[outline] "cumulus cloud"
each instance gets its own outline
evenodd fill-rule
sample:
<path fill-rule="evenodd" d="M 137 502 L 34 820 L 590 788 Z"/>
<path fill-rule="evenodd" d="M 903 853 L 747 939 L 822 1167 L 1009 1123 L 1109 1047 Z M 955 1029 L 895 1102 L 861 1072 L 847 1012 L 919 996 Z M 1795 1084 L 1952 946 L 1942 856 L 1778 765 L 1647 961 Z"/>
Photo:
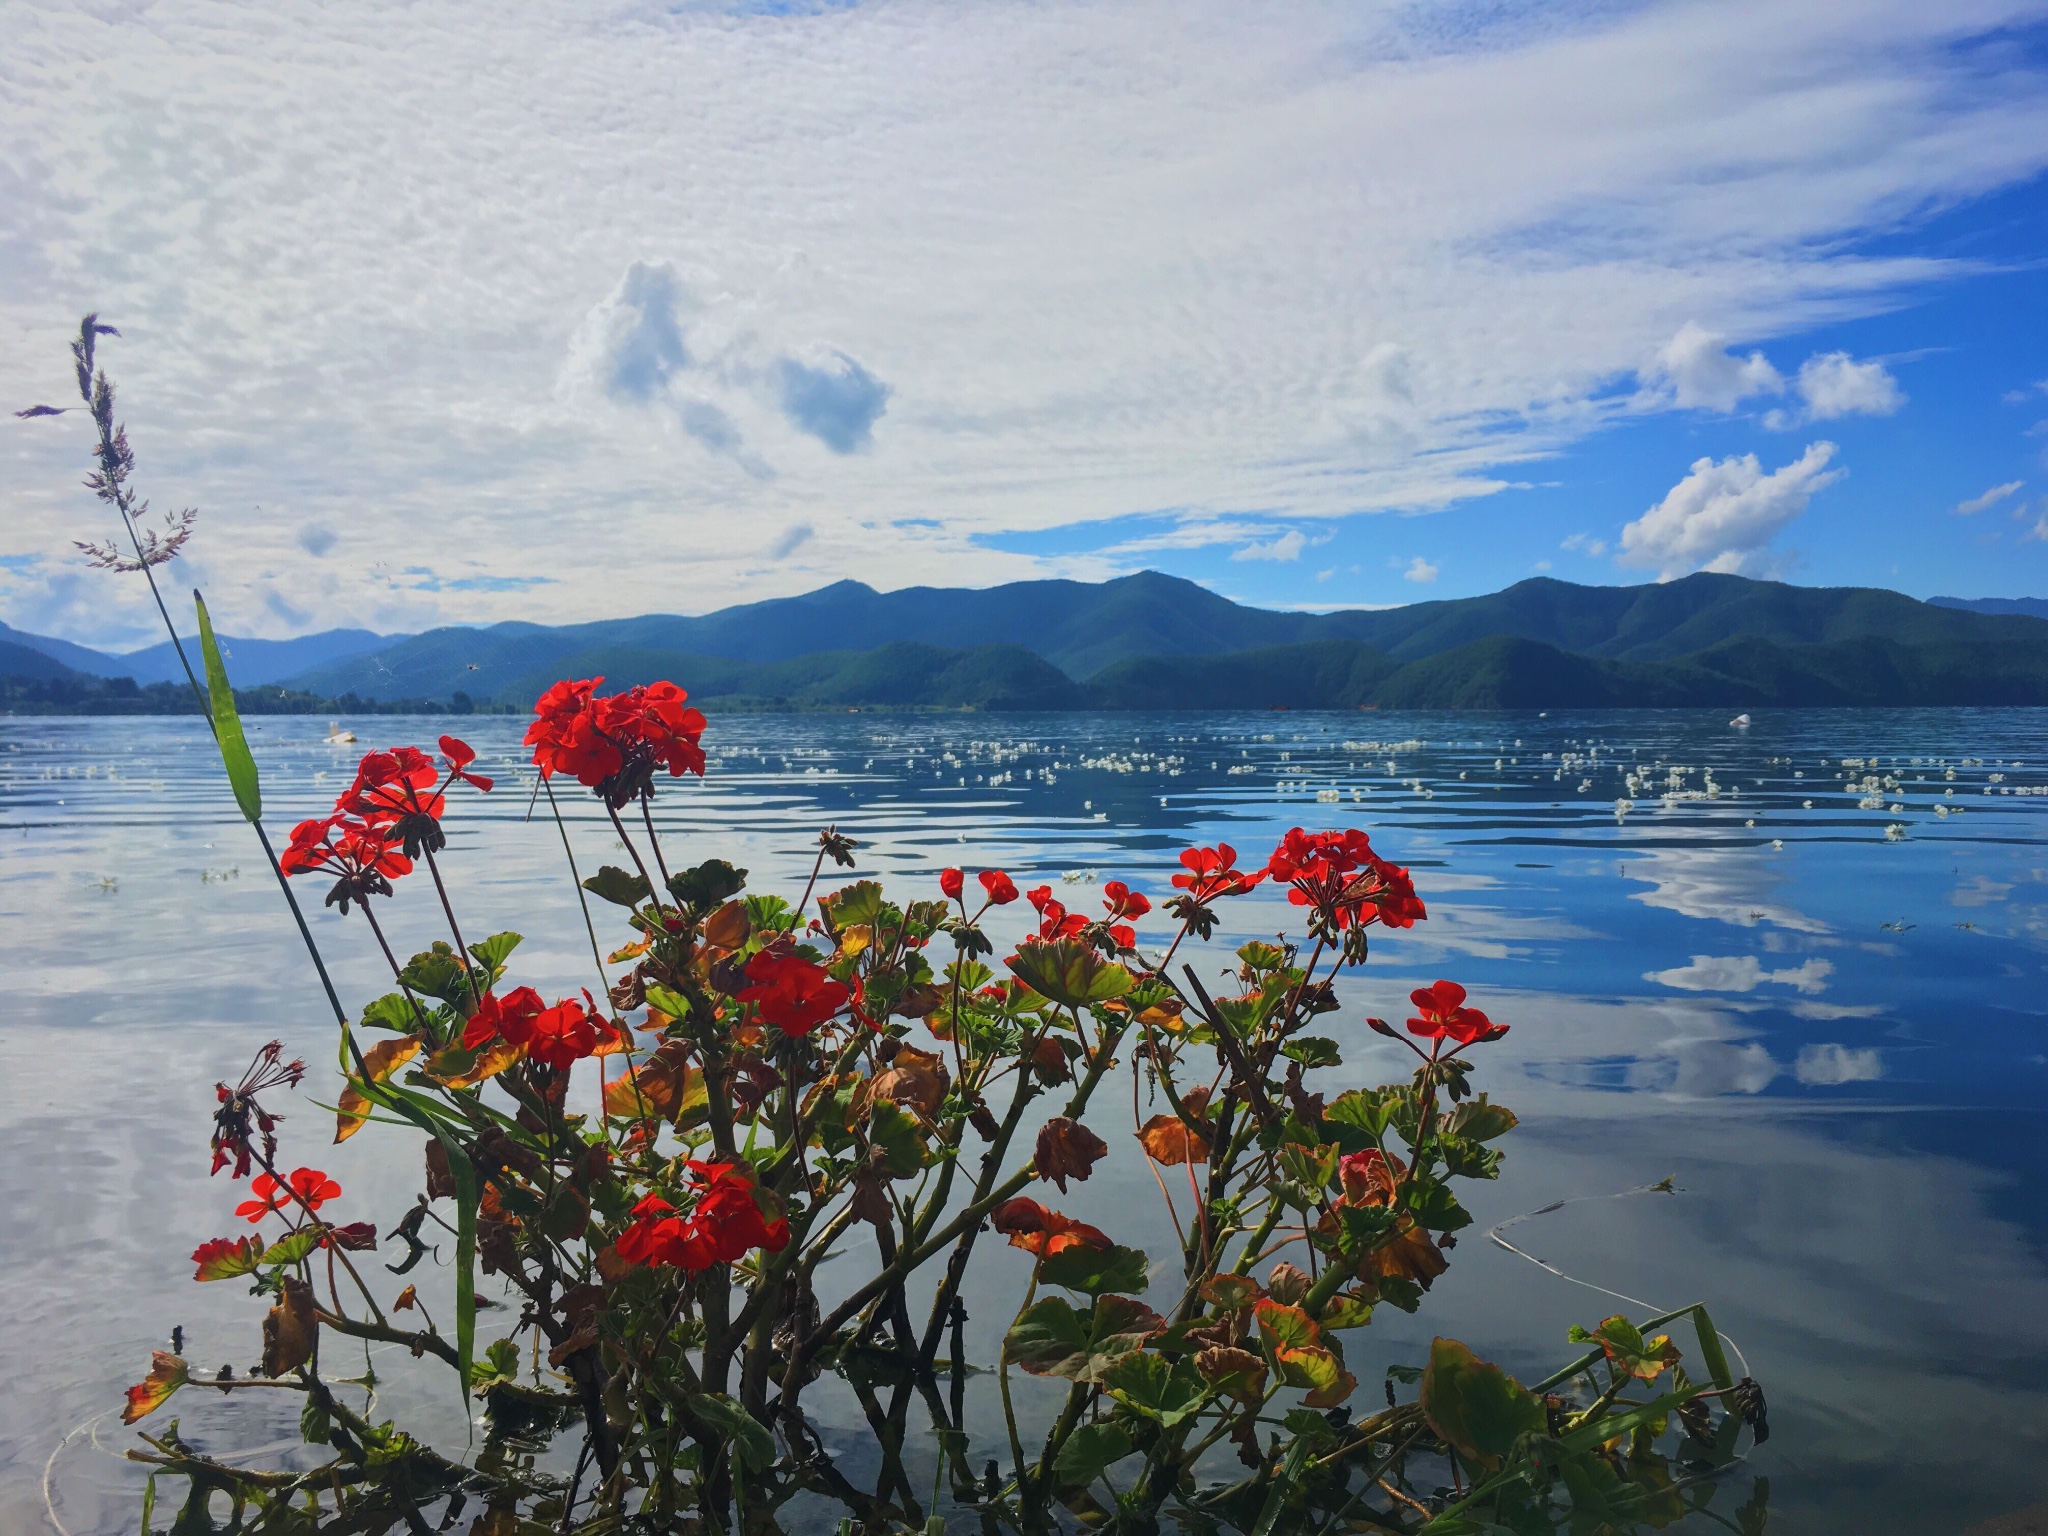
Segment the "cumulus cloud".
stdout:
<path fill-rule="evenodd" d="M 1983 511 L 2015 495 L 2023 488 L 2024 482 L 2015 480 L 1991 487 L 1978 495 L 1958 503 L 1952 510 L 1956 515 L 1971 516 Z"/>
<path fill-rule="evenodd" d="M 1608 546 L 1605 540 L 1593 537 L 1584 533 L 1575 533 L 1562 540 L 1560 547 L 1564 550 L 1581 552 L 1590 557 L 1598 558 L 1607 551 Z"/>
<path fill-rule="evenodd" d="M 1923 0 L 1729 0 L 1720 6 L 1570 6 L 1532 28 L 1514 7 L 1481 7 L 1451 30 L 1428 8 L 1308 0 L 1276 10 L 1215 1 L 838 7 L 323 6 L 296 17 L 286 48 L 260 27 L 222 29 L 206 0 L 155 0 L 142 24 L 129 6 L 31 6 L 7 38 L 8 236 L 0 245 L 0 399 L 60 399 L 77 314 L 98 307 L 125 332 L 108 360 L 128 392 L 144 474 L 209 508 L 246 508 L 290 484 L 295 516 L 448 569 L 480 546 L 548 548 L 556 584 L 512 597 L 472 591 L 379 624 L 570 618 L 675 606 L 672 571 L 687 561 L 705 604 L 796 590 L 812 573 L 759 560 L 760 531 L 805 521 L 867 581 L 993 581 L 1111 560 L 1022 554 L 1020 536 L 1177 509 L 1191 517 L 1291 524 L 1367 513 L 1447 508 L 1644 406 L 1613 386 L 1643 369 L 1660 404 L 1715 410 L 1772 393 L 1748 343 L 1895 306 L 1954 270 L 1897 236 L 1901 209 L 1951 207 L 2048 169 L 2048 79 L 2010 68 L 2000 47 L 2016 5 L 1930 6 Z M 56 430 L 23 438 L 0 553 L 63 552 L 78 523 L 75 455 Z M 308 557 L 285 522 L 220 511 L 201 527 L 223 602 Z M 304 600 L 321 626 L 367 617 L 383 587 L 334 561 L 337 580 Z M 910 505 L 946 525 L 913 541 L 858 538 Z M 130 611 L 49 594 L 85 639 Z"/>
<path fill-rule="evenodd" d="M 1842 471 L 1827 468 L 1837 449 L 1833 443 L 1820 441 L 1809 446 L 1799 460 L 1766 474 L 1754 454 L 1696 460 L 1688 473 L 1658 505 L 1622 529 L 1620 561 L 1625 565 L 1655 569 L 1666 580 L 1700 569 L 1733 574 L 1754 567 L 1771 539 L 1805 511 L 1813 495 L 1841 477 Z"/>
<path fill-rule="evenodd" d="M 1803 994 L 1816 995 L 1823 992 L 1835 966 L 1829 960 L 1813 958 L 1796 967 L 1773 971 L 1765 970 L 1756 955 L 1725 957 L 1695 955 L 1687 966 L 1646 973 L 1644 979 L 1680 990 L 1747 993 L 1766 983 L 1789 986 Z"/>
<path fill-rule="evenodd" d="M 1289 562 L 1298 560 L 1309 541 L 1300 530 L 1289 530 L 1275 538 L 1262 542 L 1251 543 L 1233 552 L 1230 558 L 1234 561 L 1266 561 Z"/>
<path fill-rule="evenodd" d="M 1433 583 L 1440 573 L 1439 567 L 1429 562 L 1422 557 L 1416 555 L 1403 573 L 1404 579 L 1412 583 L 1423 584 Z"/>
<path fill-rule="evenodd" d="M 1805 420 L 1830 420 L 1852 415 L 1888 416 L 1895 413 L 1907 399 L 1883 363 L 1875 361 L 1857 362 L 1845 351 L 1814 355 L 1801 366 L 1796 379 L 1796 389 L 1805 406 Z"/>
<path fill-rule="evenodd" d="M 1758 395 L 1783 393 L 1784 379 L 1759 350 L 1740 358 L 1727 351 L 1727 338 L 1689 320 L 1659 349 L 1651 377 L 1670 392 L 1673 402 L 1681 409 L 1704 409 L 1730 413 L 1744 400 Z"/>
<path fill-rule="evenodd" d="M 1886 1074 L 1883 1059 L 1879 1050 L 1853 1048 L 1843 1045 L 1830 1043 L 1809 1045 L 1801 1049 L 1794 1065 L 1794 1075 L 1800 1083 L 1810 1086 L 1830 1086 L 1853 1082 L 1879 1080 Z"/>

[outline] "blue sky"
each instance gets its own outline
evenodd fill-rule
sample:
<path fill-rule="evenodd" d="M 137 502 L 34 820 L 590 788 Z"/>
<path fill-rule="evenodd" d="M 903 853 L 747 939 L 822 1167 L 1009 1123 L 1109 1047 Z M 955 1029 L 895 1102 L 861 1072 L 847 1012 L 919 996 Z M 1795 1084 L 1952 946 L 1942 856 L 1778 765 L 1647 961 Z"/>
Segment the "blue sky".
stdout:
<path fill-rule="evenodd" d="M 1386 604 L 1489 591 L 1536 573 L 1609 584 L 1715 569 L 1936 595 L 2048 594 L 2048 0 L 1754 0 L 1621 4 L 869 3 L 818 7 L 552 3 L 260 10 L 195 0 L 24 4 L 0 81 L 6 227 L 0 231 L 0 396 L 64 404 L 66 335 L 89 307 L 123 327 L 110 350 L 148 495 L 203 513 L 184 576 L 238 634 L 704 610 L 853 577 L 883 588 L 1164 569 L 1268 606 Z M 70 540 L 107 535 L 78 481 L 83 430 L 78 416 L 6 424 L 0 474 L 0 619 L 116 648 L 152 638 L 141 594 L 82 568 Z"/>

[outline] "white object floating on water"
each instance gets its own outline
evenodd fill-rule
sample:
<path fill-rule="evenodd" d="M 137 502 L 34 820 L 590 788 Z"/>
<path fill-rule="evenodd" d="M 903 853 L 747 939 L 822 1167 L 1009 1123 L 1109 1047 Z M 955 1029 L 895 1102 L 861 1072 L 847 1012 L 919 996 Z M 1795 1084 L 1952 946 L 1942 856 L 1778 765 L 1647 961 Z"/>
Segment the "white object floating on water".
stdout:
<path fill-rule="evenodd" d="M 1772 841 L 1772 847 L 1774 851 L 1783 851 L 1784 847 L 1784 843 L 1783 839 L 1775 838 Z"/>
<path fill-rule="evenodd" d="M 1752 725 L 1750 714 L 1742 713 L 1730 720 L 1729 725 L 1734 728 L 1747 728 Z"/>
<path fill-rule="evenodd" d="M 358 740 L 354 732 L 341 729 L 338 722 L 330 721 L 328 734 L 325 740 L 330 744 L 338 745 L 343 744 L 354 744 Z"/>

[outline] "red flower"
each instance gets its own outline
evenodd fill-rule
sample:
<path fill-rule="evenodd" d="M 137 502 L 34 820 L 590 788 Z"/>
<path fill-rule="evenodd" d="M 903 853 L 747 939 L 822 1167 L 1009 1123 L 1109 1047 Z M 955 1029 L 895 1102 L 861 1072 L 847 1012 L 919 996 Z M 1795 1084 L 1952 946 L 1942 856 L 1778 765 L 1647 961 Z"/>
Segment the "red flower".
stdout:
<path fill-rule="evenodd" d="M 963 870 L 949 867 L 941 871 L 939 881 L 943 894 L 950 900 L 960 900 L 964 885 Z"/>
<path fill-rule="evenodd" d="M 762 951 L 747 963 L 746 975 L 753 984 L 736 993 L 738 1002 L 756 1004 L 760 1018 L 793 1038 L 803 1037 L 838 1013 L 852 997 L 849 987 L 831 978 L 823 967 L 798 955 Z"/>
<path fill-rule="evenodd" d="M 672 682 L 657 682 L 602 699 L 594 695 L 599 679 L 557 682 L 536 703 L 536 719 L 524 738 L 544 776 L 563 771 L 601 794 L 613 810 L 652 793 L 654 769 L 664 766 L 672 776 L 705 773 L 706 759 L 699 742 L 706 723 L 701 713 L 684 705 L 688 694 Z"/>
<path fill-rule="evenodd" d="M 1017 900 L 1020 892 L 1008 875 L 1001 870 L 983 870 L 976 876 L 987 894 L 987 905 L 1005 905 Z"/>
<path fill-rule="evenodd" d="M 356 820 L 338 811 L 329 817 L 302 822 L 293 829 L 289 845 L 279 857 L 280 868 L 288 875 L 323 869 L 338 876 L 323 904 L 337 906 L 345 914 L 351 901 L 365 903 L 370 895 L 391 895 L 390 879 L 408 874 L 413 867 L 412 859 L 401 851 L 391 826 Z"/>
<path fill-rule="evenodd" d="M 1264 871 L 1247 874 L 1236 869 L 1236 851 L 1229 844 L 1220 844 L 1214 848 L 1196 847 L 1183 851 L 1178 860 L 1188 872 L 1173 876 L 1171 882 L 1174 887 L 1186 891 L 1196 902 L 1205 902 L 1218 897 L 1246 894 L 1266 876 Z"/>
<path fill-rule="evenodd" d="M 1376 856 L 1365 833 L 1356 829 L 1309 834 L 1297 827 L 1287 832 L 1270 858 L 1266 874 L 1289 883 L 1291 904 L 1314 907 L 1337 929 L 1376 923 L 1404 929 L 1427 916 L 1408 871 Z"/>
<path fill-rule="evenodd" d="M 1432 987 L 1411 992 L 1411 1000 L 1421 1016 L 1408 1019 L 1407 1026 L 1412 1034 L 1438 1041 L 1451 1039 L 1460 1047 L 1476 1042 L 1498 1039 L 1507 1032 L 1508 1026 L 1495 1024 L 1479 1009 L 1462 1007 L 1467 994 L 1462 986 L 1448 980 L 1438 980 Z"/>
<path fill-rule="evenodd" d="M 546 1005 L 540 995 L 531 987 L 521 986 L 500 999 L 494 992 L 486 992 L 467 1024 L 460 1042 L 464 1049 L 474 1050 L 498 1036 L 515 1045 L 526 1045 L 531 1038 L 534 1020 L 544 1011 Z"/>
<path fill-rule="evenodd" d="M 465 742 L 448 734 L 439 738 L 444 766 L 451 780 L 459 778 L 482 792 L 490 792 L 495 784 L 491 777 L 467 772 L 468 765 L 476 759 L 476 752 Z"/>
<path fill-rule="evenodd" d="M 281 1184 L 267 1172 L 258 1176 L 251 1183 L 251 1194 L 256 1197 L 237 1206 L 234 1213 L 254 1223 L 273 1211 L 282 1211 L 296 1207 L 301 1201 L 306 1208 L 317 1211 L 321 1205 L 342 1195 L 341 1186 L 319 1170 L 301 1167 L 291 1173 L 286 1184 Z"/>
<path fill-rule="evenodd" d="M 593 1055 L 597 1044 L 597 1020 L 584 1002 L 568 997 L 532 1016 L 525 1042 L 529 1058 L 545 1066 L 559 1070 L 570 1067 L 574 1061 Z"/>
<path fill-rule="evenodd" d="M 1039 938 L 1046 941 L 1080 935 L 1087 926 L 1085 919 L 1076 914 L 1070 914 L 1062 902 L 1052 899 L 1049 885 L 1035 888 L 1027 893 L 1026 898 L 1040 915 Z"/>
<path fill-rule="evenodd" d="M 744 1164 L 690 1161 L 686 1166 L 699 1195 L 689 1217 L 678 1216 L 673 1205 L 656 1194 L 645 1197 L 632 1211 L 633 1222 L 619 1237 L 615 1246 L 621 1258 L 633 1264 L 663 1265 L 698 1272 L 716 1263 L 731 1263 L 757 1248 L 778 1252 L 787 1246 L 790 1236 L 787 1220 L 778 1214 L 771 1219 L 764 1213 L 764 1201 L 773 1201 L 758 1190 L 750 1169 Z"/>
<path fill-rule="evenodd" d="M 1104 886 L 1104 904 L 1112 918 L 1136 919 L 1151 912 L 1151 904 L 1148 898 L 1141 893 L 1132 891 L 1126 883 L 1121 881 L 1109 881 Z"/>

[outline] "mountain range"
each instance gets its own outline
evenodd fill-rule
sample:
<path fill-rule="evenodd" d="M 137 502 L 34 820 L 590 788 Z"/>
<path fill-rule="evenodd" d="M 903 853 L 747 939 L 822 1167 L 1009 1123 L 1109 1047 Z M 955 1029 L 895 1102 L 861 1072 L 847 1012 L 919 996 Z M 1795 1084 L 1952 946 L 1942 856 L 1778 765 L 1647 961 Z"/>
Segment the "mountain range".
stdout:
<path fill-rule="evenodd" d="M 301 673 L 385 647 L 408 636 L 379 634 L 363 629 L 337 629 L 286 640 L 269 640 L 218 635 L 220 643 L 238 686 L 280 684 Z M 184 681 L 184 671 L 169 640 L 127 653 L 106 653 L 57 638 L 25 633 L 0 622 L 0 643 L 37 652 L 76 673 L 107 678 L 128 677 L 140 684 Z M 11 652 L 0 651 L 0 674 L 24 675 L 10 661 Z M 195 668 L 199 665 L 196 652 L 187 646 Z"/>
<path fill-rule="evenodd" d="M 1923 602 L 1880 588 L 1805 588 L 1707 572 L 1664 584 L 1597 588 L 1537 577 L 1493 594 L 1379 610 L 1281 612 L 1238 605 L 1188 581 L 1149 572 L 1102 583 L 1031 581 L 987 589 L 909 588 L 887 593 L 847 580 L 801 596 L 740 605 L 699 616 L 652 615 L 556 627 L 516 622 L 395 637 L 340 630 L 287 642 L 228 640 L 229 667 L 239 686 L 273 685 L 320 707 L 373 698 L 523 708 L 556 678 L 605 676 L 609 688 L 670 676 L 712 707 L 1145 708 L 1513 708 L 1665 705 L 2048 704 L 2048 618 L 1955 599 Z M 170 647 L 114 657 L 0 627 L 0 671 L 31 680 L 39 667 L 110 678 Z"/>

